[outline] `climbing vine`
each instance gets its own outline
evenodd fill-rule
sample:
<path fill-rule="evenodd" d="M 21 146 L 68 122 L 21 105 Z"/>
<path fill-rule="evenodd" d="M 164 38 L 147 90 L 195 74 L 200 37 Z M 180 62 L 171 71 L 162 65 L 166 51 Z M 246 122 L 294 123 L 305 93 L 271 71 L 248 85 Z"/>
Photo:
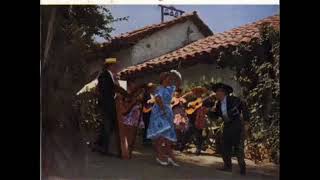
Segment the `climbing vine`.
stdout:
<path fill-rule="evenodd" d="M 222 53 L 218 61 L 221 66 L 230 66 L 236 70 L 236 74 L 235 78 L 240 84 L 251 115 L 250 130 L 250 135 L 248 139 L 246 148 L 248 153 L 247 156 L 257 161 L 268 159 L 277 163 L 279 159 L 279 135 L 280 131 L 279 127 L 280 123 L 280 74 L 279 70 L 280 64 L 280 35 L 278 31 L 269 26 L 263 25 L 260 30 L 261 38 L 255 40 L 249 45 L 242 45 L 233 50 L 231 53 Z"/>

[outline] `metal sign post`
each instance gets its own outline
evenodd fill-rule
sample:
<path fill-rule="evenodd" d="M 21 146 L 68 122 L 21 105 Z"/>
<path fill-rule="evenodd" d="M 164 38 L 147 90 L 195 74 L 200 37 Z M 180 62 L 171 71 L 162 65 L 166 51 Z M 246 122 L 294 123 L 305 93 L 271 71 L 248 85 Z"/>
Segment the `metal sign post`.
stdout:
<path fill-rule="evenodd" d="M 164 16 L 171 16 L 176 18 L 180 16 L 184 13 L 185 13 L 185 11 L 179 10 L 172 6 L 169 6 L 159 5 L 161 8 L 161 23 L 165 22 L 164 21 Z"/>

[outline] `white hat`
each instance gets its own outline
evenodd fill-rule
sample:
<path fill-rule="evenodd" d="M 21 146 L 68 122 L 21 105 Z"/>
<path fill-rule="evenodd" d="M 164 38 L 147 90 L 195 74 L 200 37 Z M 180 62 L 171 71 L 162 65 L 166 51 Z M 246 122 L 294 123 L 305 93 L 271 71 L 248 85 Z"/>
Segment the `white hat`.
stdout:
<path fill-rule="evenodd" d="M 170 70 L 170 74 L 171 73 L 175 75 L 181 80 L 182 80 L 182 76 L 181 73 L 176 70 Z"/>

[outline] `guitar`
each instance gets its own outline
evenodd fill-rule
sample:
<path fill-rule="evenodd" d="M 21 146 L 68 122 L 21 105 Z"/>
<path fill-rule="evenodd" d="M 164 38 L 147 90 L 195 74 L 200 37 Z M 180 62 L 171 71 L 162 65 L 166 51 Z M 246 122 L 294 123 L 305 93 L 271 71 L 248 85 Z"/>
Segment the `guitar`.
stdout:
<path fill-rule="evenodd" d="M 184 98 L 189 95 L 193 93 L 192 92 L 188 92 L 186 93 L 182 96 L 178 98 L 174 97 L 171 102 L 171 106 L 172 108 L 179 104 L 181 101 L 183 104 L 187 102 L 186 101 Z"/>
<path fill-rule="evenodd" d="M 204 98 L 197 98 L 196 100 L 189 103 L 188 104 L 186 111 L 187 114 L 190 115 L 194 113 L 195 111 L 201 107 L 202 107 L 204 101 L 205 101 L 213 96 L 217 95 L 214 93 L 213 93 L 208 96 Z"/>
<path fill-rule="evenodd" d="M 153 106 L 155 101 L 154 97 L 153 97 L 149 100 L 148 101 L 145 105 L 144 104 L 143 111 L 145 113 L 149 113 L 151 111 L 152 107 Z M 181 101 L 185 101 L 184 104 L 186 101 L 184 100 L 184 96 L 185 97 L 191 94 L 193 92 L 190 92 L 186 93 L 182 96 L 179 98 L 175 98 L 175 97 L 173 98 L 171 103 L 171 107 L 173 107 L 179 104 Z"/>

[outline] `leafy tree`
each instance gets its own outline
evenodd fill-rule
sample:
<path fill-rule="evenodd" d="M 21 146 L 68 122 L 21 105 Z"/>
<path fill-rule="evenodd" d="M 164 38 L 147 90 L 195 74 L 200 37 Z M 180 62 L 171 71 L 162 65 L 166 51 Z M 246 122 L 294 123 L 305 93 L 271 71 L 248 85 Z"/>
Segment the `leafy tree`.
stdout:
<path fill-rule="evenodd" d="M 83 172 L 85 152 L 86 148 L 81 138 L 79 129 L 78 112 L 72 106 L 75 99 L 76 92 L 89 80 L 88 74 L 91 61 L 96 61 L 104 58 L 102 54 L 98 53 L 99 45 L 95 43 L 94 37 L 99 36 L 109 40 L 112 29 L 111 23 L 120 20 L 127 20 L 127 18 L 119 19 L 115 19 L 111 14 L 109 10 L 101 6 L 40 6 L 40 10 L 41 14 L 40 19 L 40 41 L 41 45 L 40 50 L 41 76 L 41 101 L 42 123 L 42 155 L 43 175 L 52 174 L 64 175 L 67 171 L 71 176 L 76 176 Z"/>
<path fill-rule="evenodd" d="M 261 160 L 265 155 L 263 154 L 267 153 L 273 161 L 278 162 L 279 154 L 279 135 L 280 131 L 279 127 L 280 123 L 280 75 L 279 71 L 280 61 L 280 37 L 279 32 L 270 27 L 266 26 L 261 29 L 263 35 L 258 43 L 263 46 L 268 48 L 269 52 L 266 56 L 257 56 L 254 60 L 247 64 L 246 73 L 242 73 L 237 77 L 244 79 L 249 79 L 252 84 L 245 89 L 248 96 L 246 96 L 252 116 L 251 128 L 252 134 L 249 140 L 254 145 L 257 147 L 261 146 L 265 148 L 260 148 Z"/>

